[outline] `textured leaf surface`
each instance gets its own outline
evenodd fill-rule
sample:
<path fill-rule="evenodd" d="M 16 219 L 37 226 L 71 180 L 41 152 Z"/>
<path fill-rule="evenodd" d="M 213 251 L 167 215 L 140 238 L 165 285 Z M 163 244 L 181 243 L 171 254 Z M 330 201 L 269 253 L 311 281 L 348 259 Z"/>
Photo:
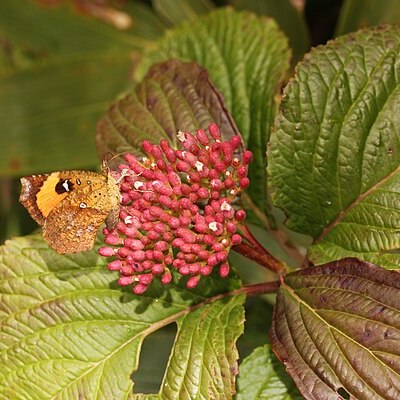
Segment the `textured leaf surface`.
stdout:
<path fill-rule="evenodd" d="M 388 271 L 372 264 L 349 258 L 336 262 L 302 270 L 288 275 L 278 293 L 271 334 L 271 340 L 274 352 L 283 363 L 304 396 L 308 399 L 354 399 L 363 400 L 396 399 L 400 398 L 400 347 L 399 342 L 400 300 L 400 274 L 395 271 Z"/>
<path fill-rule="evenodd" d="M 178 333 L 176 342 L 160 392 L 161 398 L 167 400 L 196 398 L 197 399 L 230 399 L 235 391 L 235 377 L 238 371 L 237 365 L 238 353 L 235 346 L 236 339 L 243 333 L 244 312 L 243 305 L 244 297 L 236 295 L 236 297 L 220 301 L 203 307 L 194 311 L 180 319 L 178 326 Z"/>
<path fill-rule="evenodd" d="M 39 7 L 38 2 L 22 0 L 18 2 L 5 0 L 0 2 L 0 77 L 0 118 L 2 122 L 0 130 L 0 176 L 18 176 L 61 169 L 88 168 L 98 164 L 94 143 L 95 123 L 113 97 L 127 86 L 131 64 L 131 52 L 142 50 L 164 31 L 162 25 L 147 7 L 131 2 L 128 11 L 133 13 L 134 26 L 126 31 L 119 31 L 111 26 L 79 13 L 71 6 Z"/>
<path fill-rule="evenodd" d="M 181 0 L 178 2 L 174 0 L 152 0 L 153 6 L 157 13 L 173 25 L 186 21 L 191 20 L 195 20 L 199 15 L 204 14 L 208 12 L 213 10 L 215 6 L 211 0 Z"/>
<path fill-rule="evenodd" d="M 237 400 L 301 400 L 303 399 L 290 377 L 286 374 L 282 365 L 273 354 L 269 345 L 265 345 L 254 350 L 252 354 L 249 356 L 240 364 L 239 371 Z"/>
<path fill-rule="evenodd" d="M 286 39 L 272 19 L 258 17 L 248 12 L 236 12 L 229 8 L 222 8 L 195 21 L 186 23 L 170 31 L 159 43 L 156 49 L 145 57 L 137 72 L 137 76 L 142 77 L 154 62 L 170 59 L 192 60 L 206 68 L 214 85 L 223 94 L 226 105 L 250 150 L 255 154 L 255 160 L 250 167 L 250 178 L 252 182 L 250 191 L 259 206 L 264 207 L 266 199 L 265 153 L 270 131 L 275 115 L 275 97 L 279 88 L 279 83 L 288 67 L 290 55 Z"/>
<path fill-rule="evenodd" d="M 221 296 L 212 301 L 201 304 L 206 298 L 239 287 L 236 280 L 209 279 L 194 292 L 173 285 L 168 289 L 156 286 L 144 296 L 136 296 L 116 286 L 116 276 L 105 269 L 105 260 L 90 252 L 82 253 L 75 256 L 61 256 L 50 250 L 38 235 L 9 241 L 1 248 L 0 257 L 1 295 L 0 300 L 0 399 L 26 400 L 33 399 L 98 399 L 157 398 L 158 395 L 144 396 L 132 394 L 132 374 L 137 367 L 142 343 L 146 336 L 172 322 L 178 321 L 179 331 L 162 389 L 164 398 L 177 398 L 182 385 L 192 393 L 207 390 L 215 398 L 231 398 L 231 390 L 236 372 L 236 341 L 243 329 L 243 297 L 239 295 L 228 297 Z M 179 360 L 179 369 L 173 360 Z"/>
<path fill-rule="evenodd" d="M 174 144 L 178 130 L 185 130 L 193 132 L 200 128 L 206 129 L 211 121 L 217 122 L 223 132 L 230 136 L 239 133 L 234 122 L 225 107 L 222 96 L 210 81 L 206 70 L 194 63 L 186 63 L 175 60 L 164 62 L 153 66 L 143 81 L 130 93 L 112 105 L 107 113 L 98 124 L 97 135 L 97 142 L 100 153 L 103 155 L 110 151 L 117 154 L 132 149 L 139 150 L 142 141 L 146 139 L 156 142 L 162 139 L 170 139 Z"/>
<path fill-rule="evenodd" d="M 259 15 L 264 15 L 272 18 L 277 22 L 279 26 L 289 38 L 290 46 L 293 52 L 293 65 L 302 58 L 307 50 L 309 50 L 310 44 L 309 32 L 304 14 L 304 10 L 300 10 L 301 6 L 295 7 L 295 3 L 290 0 L 282 0 L 278 1 L 274 0 L 266 0 L 262 1 L 256 0 L 231 0 L 229 3 L 239 10 L 249 10 Z"/>
<path fill-rule="evenodd" d="M 386 27 L 344 36 L 325 46 L 314 49 L 298 67 L 294 78 L 285 90 L 278 123 L 278 129 L 272 139 L 269 170 L 273 183 L 276 187 L 275 203 L 286 212 L 288 226 L 292 229 L 312 236 L 318 246 L 311 249 L 310 255 L 311 260 L 319 263 L 351 255 L 367 259 L 388 267 L 400 267 L 400 261 L 396 249 L 400 248 L 399 224 L 400 220 L 399 183 L 400 141 L 400 119 L 397 111 L 400 105 L 400 37 L 398 28 Z"/>

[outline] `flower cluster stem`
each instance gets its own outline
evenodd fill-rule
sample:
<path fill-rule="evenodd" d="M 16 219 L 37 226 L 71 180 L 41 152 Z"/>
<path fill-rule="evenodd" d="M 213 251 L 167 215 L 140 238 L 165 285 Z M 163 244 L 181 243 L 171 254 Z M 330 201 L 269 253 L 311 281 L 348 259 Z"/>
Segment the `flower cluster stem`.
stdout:
<path fill-rule="evenodd" d="M 287 269 L 286 265 L 281 261 L 277 259 L 268 252 L 257 240 L 245 224 L 241 225 L 241 234 L 246 240 L 232 247 L 233 250 L 247 258 L 252 260 L 264 267 L 278 274 L 280 277 L 284 275 Z"/>

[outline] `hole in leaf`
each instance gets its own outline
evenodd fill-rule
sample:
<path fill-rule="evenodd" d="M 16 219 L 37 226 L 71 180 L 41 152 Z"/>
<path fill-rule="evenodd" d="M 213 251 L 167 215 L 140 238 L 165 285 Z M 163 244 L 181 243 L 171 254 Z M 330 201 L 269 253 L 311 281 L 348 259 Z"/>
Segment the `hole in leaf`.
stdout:
<path fill-rule="evenodd" d="M 342 386 L 337 392 L 341 397 L 347 400 L 351 399 L 350 398 L 350 395 Z"/>
<path fill-rule="evenodd" d="M 139 369 L 132 374 L 132 379 L 135 383 L 133 390 L 136 393 L 158 393 L 159 391 L 168 361 L 174 342 L 177 331 L 175 323 L 162 328 L 148 336 L 143 343 L 139 360 Z"/>

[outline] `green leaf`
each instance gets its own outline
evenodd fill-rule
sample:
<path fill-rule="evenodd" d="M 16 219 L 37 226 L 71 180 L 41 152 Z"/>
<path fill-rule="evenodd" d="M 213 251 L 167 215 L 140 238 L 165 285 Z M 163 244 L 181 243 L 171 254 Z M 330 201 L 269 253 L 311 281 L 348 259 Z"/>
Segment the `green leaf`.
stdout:
<path fill-rule="evenodd" d="M 238 392 L 236 398 L 238 400 L 301 400 L 303 399 L 290 377 L 285 373 L 282 365 L 273 354 L 269 345 L 265 345 L 254 350 L 252 354 L 245 359 L 240 365 L 239 370 L 240 374 L 238 378 Z"/>
<path fill-rule="evenodd" d="M 88 168 L 99 163 L 95 148 L 95 138 L 92 132 L 101 113 L 106 109 L 110 97 L 123 89 L 129 74 L 129 63 L 125 56 L 104 54 L 48 64 L 33 70 L 21 72 L 6 80 L 0 81 L 0 119 L 2 123 L 3 134 L 0 141 L 0 175 L 5 176 L 18 176 L 57 170 Z M 113 71 L 117 79 L 103 79 L 106 70 Z"/>
<path fill-rule="evenodd" d="M 174 0 L 152 0 L 153 6 L 158 15 L 162 17 L 172 25 L 175 25 L 182 22 L 189 20 L 195 20 L 199 15 L 207 13 L 215 8 L 214 4 L 209 0 L 181 0 L 178 2 Z"/>
<path fill-rule="evenodd" d="M 149 9 L 138 2 L 132 2 L 123 10 L 133 19 L 131 28 L 124 30 L 118 30 L 111 26 L 82 14 L 69 5 L 64 5 L 51 7 L 41 6 L 36 2 L 29 0 L 21 0 L 17 2 L 10 0 L 2 0 L 0 4 L 0 36 L 2 45 L 0 51 L 7 58 L 9 68 L 3 72 L 9 73 L 22 69 L 28 68 L 39 62 L 43 63 L 55 57 L 74 57 L 87 55 L 87 53 L 101 52 L 123 52 L 127 54 L 134 49 L 140 50 L 148 46 L 163 33 L 164 27 L 158 18 Z"/>
<path fill-rule="evenodd" d="M 133 91 L 112 105 L 107 113 L 98 124 L 97 131 L 97 142 L 100 155 L 109 152 L 118 154 L 130 150 L 140 151 L 142 141 L 146 139 L 156 142 L 162 139 L 168 139 L 175 144 L 178 130 L 194 131 L 200 128 L 206 129 L 211 121 L 218 123 L 223 133 L 230 137 L 235 134 L 240 134 L 225 107 L 222 96 L 211 83 L 206 70 L 194 63 L 184 63 L 176 60 L 172 60 L 167 62 L 154 65 L 145 78 Z"/>
<path fill-rule="evenodd" d="M 334 260 L 348 256 L 356 256 L 370 262 L 378 263 L 382 266 L 389 268 L 400 268 L 400 240 L 399 236 L 400 230 L 400 207 L 399 203 L 400 189 L 400 168 L 397 168 L 394 173 L 374 187 L 364 196 L 360 196 L 360 200 L 349 209 L 336 225 L 331 224 L 323 234 L 318 242 L 310 248 L 309 255 L 310 259 L 318 262 Z"/>
<path fill-rule="evenodd" d="M 17 2 L 7 0 L 0 2 L 0 42 L 5 52 L 0 59 L 5 59 L 5 68 L 0 67 L 0 75 L 9 77 L 0 80 L 0 115 L 3 133 L 0 140 L 0 176 L 17 176 L 60 169 L 87 168 L 98 164 L 94 143 L 95 124 L 99 116 L 106 110 L 109 100 L 126 88 L 129 81 L 132 50 L 138 51 L 151 44 L 163 31 L 162 25 L 149 9 L 137 3 L 132 3 L 126 10 L 133 13 L 133 27 L 123 32 L 83 14 L 68 6 L 50 7 L 39 6 L 30 1 Z"/>
<path fill-rule="evenodd" d="M 396 249 L 400 248 L 399 224 L 400 204 L 397 200 L 399 192 L 400 132 L 400 120 L 397 110 L 400 105 L 399 65 L 400 35 L 397 27 L 385 27 L 360 32 L 339 38 L 325 46 L 315 48 L 297 68 L 295 76 L 286 89 L 282 101 L 277 130 L 271 141 L 269 170 L 276 192 L 274 199 L 276 205 L 286 212 L 288 228 L 313 236 L 315 247 L 311 248 L 309 256 L 313 262 L 319 263 L 351 255 L 377 262 L 386 267 L 400 267 L 400 260 Z"/>
<path fill-rule="evenodd" d="M 400 10 L 398 0 L 387 0 L 383 1 L 379 0 L 345 0 L 341 8 L 335 34 L 337 36 L 354 31 L 358 29 L 376 25 L 400 22 Z"/>
<path fill-rule="evenodd" d="M 249 10 L 259 15 L 264 15 L 273 18 L 289 39 L 290 45 L 293 52 L 293 64 L 302 59 L 305 53 L 310 47 L 310 40 L 309 33 L 304 13 L 304 9 L 298 9 L 302 7 L 295 7 L 294 2 L 290 0 L 281 0 L 277 2 L 276 0 L 266 0 L 262 1 L 256 0 L 231 0 L 229 3 L 239 10 Z"/>
<path fill-rule="evenodd" d="M 235 345 L 237 338 L 243 333 L 244 313 L 243 305 L 244 295 L 221 300 L 212 304 L 204 306 L 182 317 L 178 324 L 178 333 L 176 341 L 164 380 L 161 386 L 160 394 L 162 399 L 182 399 L 189 398 L 208 399 L 212 398 L 231 399 L 235 389 L 235 377 L 237 373 L 237 364 L 238 354 Z"/>
<path fill-rule="evenodd" d="M 190 291 L 178 283 L 169 286 L 155 285 L 145 295 L 137 296 L 116 286 L 116 275 L 107 270 L 105 260 L 90 251 L 71 256 L 60 256 L 48 247 L 40 236 L 31 236 L 8 241 L 0 250 L 0 336 L 0 398 L 18 400 L 41 399 L 96 399 L 157 398 L 157 396 L 134 396 L 132 374 L 137 369 L 142 342 L 147 336 L 170 323 L 177 322 L 179 328 L 161 392 L 168 391 L 174 399 L 186 386 L 193 392 L 225 393 L 225 398 L 230 398 L 235 375 L 237 354 L 235 343 L 243 328 L 243 295 L 230 295 L 228 291 L 239 287 L 239 282 L 234 278 L 223 280 L 211 277 L 201 282 L 197 290 Z"/>
<path fill-rule="evenodd" d="M 377 399 L 394 400 L 400 397 L 399 331 L 400 287 L 400 275 L 395 271 L 388 271 L 372 264 L 349 258 L 321 266 L 300 270 L 287 276 L 278 293 L 271 333 L 271 341 L 274 352 L 283 363 L 299 389 L 306 399 L 350 399 L 364 400 Z"/>
<path fill-rule="evenodd" d="M 137 71 L 137 76 L 142 77 L 153 63 L 169 59 L 193 60 L 206 68 L 215 87 L 222 92 L 227 107 L 245 140 L 247 147 L 255 154 L 255 161 L 251 164 L 249 175 L 252 182 L 249 190 L 258 206 L 262 208 L 266 207 L 266 158 L 265 154 L 271 126 L 275 116 L 275 97 L 279 88 L 279 83 L 287 69 L 290 55 L 286 39 L 272 19 L 260 18 L 249 12 L 236 12 L 230 8 L 222 8 L 205 16 L 184 24 L 172 30 L 161 40 L 156 48 L 144 58 Z"/>

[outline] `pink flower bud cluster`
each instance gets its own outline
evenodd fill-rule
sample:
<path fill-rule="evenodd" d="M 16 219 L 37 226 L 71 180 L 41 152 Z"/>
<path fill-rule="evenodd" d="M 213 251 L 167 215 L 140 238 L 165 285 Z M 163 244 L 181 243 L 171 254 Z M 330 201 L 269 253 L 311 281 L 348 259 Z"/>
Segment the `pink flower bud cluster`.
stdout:
<path fill-rule="evenodd" d="M 120 172 L 121 205 L 120 220 L 113 231 L 104 230 L 106 247 L 99 248 L 99 254 L 108 257 L 113 256 L 114 260 L 108 264 L 108 269 L 120 271 L 119 285 L 134 285 L 133 291 L 137 294 L 143 293 L 156 276 L 165 284 L 171 283 L 171 270 L 176 269 L 180 275 L 188 277 L 186 285 L 189 289 L 195 287 L 202 276 L 208 275 L 217 267 L 220 277 L 226 277 L 229 273 L 228 253 L 232 246 L 241 243 L 242 237 L 237 232 L 238 226 L 246 217 L 245 211 L 233 204 L 240 193 L 248 187 L 247 167 L 252 158 L 252 153 L 248 151 L 241 152 L 242 143 L 240 136 L 234 136 L 229 140 L 223 142 L 218 126 L 210 123 L 207 134 L 204 130 L 198 130 L 195 135 L 185 132 L 179 132 L 177 136 L 181 146 L 178 150 L 172 148 L 168 140 L 162 140 L 158 146 L 145 140 L 141 145 L 146 157 L 138 158 L 130 154 L 125 155 L 127 163 L 119 166 Z"/>

